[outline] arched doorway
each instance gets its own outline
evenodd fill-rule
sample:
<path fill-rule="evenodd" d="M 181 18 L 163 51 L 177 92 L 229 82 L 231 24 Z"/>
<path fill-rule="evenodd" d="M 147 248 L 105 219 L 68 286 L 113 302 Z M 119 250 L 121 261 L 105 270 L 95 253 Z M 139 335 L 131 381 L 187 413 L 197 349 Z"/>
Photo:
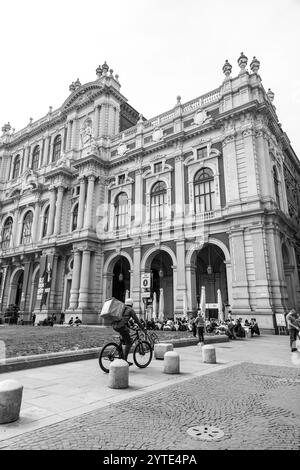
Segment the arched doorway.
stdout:
<path fill-rule="evenodd" d="M 23 283 L 24 273 L 23 269 L 19 269 L 14 275 L 11 281 L 11 288 L 9 300 L 9 304 L 13 304 L 18 306 L 19 307 L 20 307 L 22 296 Z"/>
<path fill-rule="evenodd" d="M 228 297 L 227 280 L 225 260 L 225 256 L 221 248 L 211 243 L 207 243 L 202 249 L 197 252 L 195 261 L 196 265 L 196 287 L 197 305 L 199 306 L 201 294 L 201 287 L 205 285 L 206 300 L 206 304 L 217 304 L 218 300 L 217 295 L 218 288 L 221 292 L 222 300 L 222 304 L 228 304 Z M 218 310 L 215 306 L 206 310 L 206 316 L 209 318 L 218 318 Z"/>
<path fill-rule="evenodd" d="M 164 313 L 164 317 L 165 319 L 174 317 L 174 306 L 173 283 L 173 271 L 172 267 L 173 263 L 170 255 L 161 249 L 153 258 L 150 267 L 150 271 L 152 275 L 152 299 L 154 293 L 156 294 L 157 304 L 157 313 L 158 309 L 160 298 L 161 293 L 163 293 Z"/>
<path fill-rule="evenodd" d="M 125 301 L 126 291 L 130 294 L 130 267 L 129 262 L 124 256 L 120 256 L 118 260 L 115 263 L 113 270 L 112 294 L 112 296 L 119 300 L 123 302 Z"/>

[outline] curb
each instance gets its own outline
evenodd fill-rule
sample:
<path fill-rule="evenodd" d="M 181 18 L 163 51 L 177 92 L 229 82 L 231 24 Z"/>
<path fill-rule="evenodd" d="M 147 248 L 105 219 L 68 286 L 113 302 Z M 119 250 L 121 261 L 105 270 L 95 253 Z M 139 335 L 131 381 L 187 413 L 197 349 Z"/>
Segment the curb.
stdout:
<path fill-rule="evenodd" d="M 52 365 L 78 361 L 97 358 L 102 347 L 97 348 L 83 349 L 75 351 L 56 352 L 54 353 L 25 356 L 10 358 L 0 360 L 0 374 L 8 372 Z M 173 344 L 174 347 L 183 347 L 195 345 L 199 342 L 197 338 L 189 338 L 185 339 L 179 339 L 169 340 L 168 342 Z M 225 342 L 229 342 L 229 338 L 225 335 L 205 337 L 205 343 L 207 344 Z"/>

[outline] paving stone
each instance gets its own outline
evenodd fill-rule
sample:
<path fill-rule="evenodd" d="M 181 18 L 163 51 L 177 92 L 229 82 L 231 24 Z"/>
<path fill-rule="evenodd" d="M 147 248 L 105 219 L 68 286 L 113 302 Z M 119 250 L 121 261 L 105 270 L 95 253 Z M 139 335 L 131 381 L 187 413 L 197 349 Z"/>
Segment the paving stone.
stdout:
<path fill-rule="evenodd" d="M 95 449 L 113 450 L 117 449 L 188 450 L 223 450 L 250 449 L 273 450 L 300 450 L 299 416 L 300 370 L 295 368 L 243 363 L 214 373 L 184 381 L 129 400 L 124 400 L 104 408 L 13 438 L 0 442 L 0 449 Z M 190 426 L 211 425 L 224 431 L 224 437 L 215 441 L 202 441 L 188 435 L 187 430 Z"/>

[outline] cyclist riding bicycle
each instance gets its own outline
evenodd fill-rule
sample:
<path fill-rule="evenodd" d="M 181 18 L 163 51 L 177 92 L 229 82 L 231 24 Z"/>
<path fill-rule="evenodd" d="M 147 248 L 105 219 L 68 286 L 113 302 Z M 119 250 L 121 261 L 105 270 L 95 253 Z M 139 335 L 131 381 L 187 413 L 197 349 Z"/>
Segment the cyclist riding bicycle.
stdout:
<path fill-rule="evenodd" d="M 112 323 L 113 329 L 121 335 L 122 339 L 125 344 L 124 359 L 130 365 L 134 364 L 127 360 L 131 345 L 130 336 L 130 331 L 128 325 L 128 321 L 132 318 L 137 325 L 143 330 L 144 329 L 142 324 L 134 311 L 132 307 L 133 303 L 132 299 L 129 298 L 125 300 L 125 308 L 122 315 L 121 319 Z"/>

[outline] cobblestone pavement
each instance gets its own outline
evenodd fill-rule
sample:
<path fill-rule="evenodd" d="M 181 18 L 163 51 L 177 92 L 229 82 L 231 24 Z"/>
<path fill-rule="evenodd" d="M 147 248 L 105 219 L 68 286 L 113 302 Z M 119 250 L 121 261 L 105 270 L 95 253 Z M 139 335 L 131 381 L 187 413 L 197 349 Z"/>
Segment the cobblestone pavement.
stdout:
<path fill-rule="evenodd" d="M 244 363 L 223 370 L 166 387 L 153 393 L 147 393 L 140 397 L 122 401 L 101 409 L 13 438 L 0 442 L 0 449 L 56 449 L 149 450 L 232 450 L 236 449 L 287 450 L 300 450 L 300 370 L 296 368 Z M 224 432 L 224 436 L 216 440 L 206 441 L 191 437 L 186 431 L 191 427 L 202 425 L 214 426 Z"/>

